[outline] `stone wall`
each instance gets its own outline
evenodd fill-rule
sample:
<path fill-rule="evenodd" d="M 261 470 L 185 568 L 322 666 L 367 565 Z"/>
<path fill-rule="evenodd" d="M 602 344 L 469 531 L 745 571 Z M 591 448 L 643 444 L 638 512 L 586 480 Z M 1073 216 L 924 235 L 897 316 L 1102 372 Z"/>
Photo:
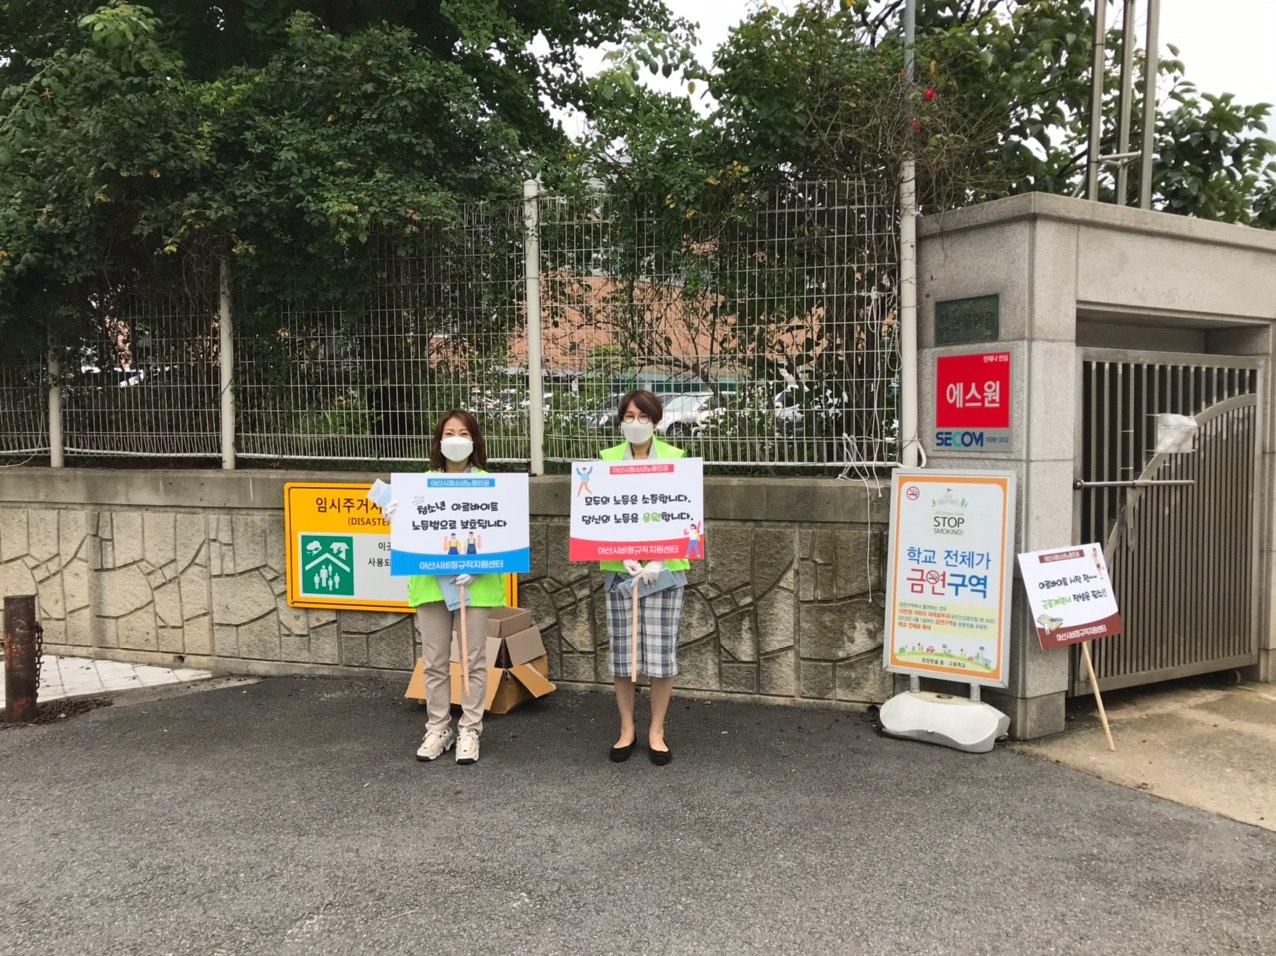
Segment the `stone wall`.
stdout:
<path fill-rule="evenodd" d="M 285 480 L 350 480 L 350 475 L 21 469 L 0 474 L 0 594 L 37 593 L 49 649 L 101 657 L 250 673 L 347 673 L 355 667 L 407 672 L 415 659 L 413 619 L 403 615 L 290 608 L 286 603 L 282 487 Z M 677 683 L 688 690 L 818 701 L 880 701 L 890 694 L 891 681 L 880 669 L 886 496 L 875 486 L 821 479 L 709 479 L 707 563 L 693 567 L 685 603 Z M 544 634 L 554 680 L 611 683 L 601 574 L 594 567 L 567 562 L 567 480 L 553 477 L 533 479 L 533 570 L 520 581 L 520 603 L 532 610 Z"/>

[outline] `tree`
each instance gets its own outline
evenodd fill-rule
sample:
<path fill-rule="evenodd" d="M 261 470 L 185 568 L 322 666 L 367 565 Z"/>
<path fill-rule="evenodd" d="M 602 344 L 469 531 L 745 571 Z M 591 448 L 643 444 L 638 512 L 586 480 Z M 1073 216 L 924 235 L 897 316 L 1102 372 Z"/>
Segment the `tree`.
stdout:
<path fill-rule="evenodd" d="M 902 0 L 832 3 L 824 0 L 782 11 L 766 4 L 734 29 L 704 72 L 673 56 L 684 68 L 684 94 L 655 93 L 640 81 L 641 70 L 659 70 L 647 38 L 614 54 L 610 67 L 594 80 L 602 102 L 587 149 L 589 174 L 613 187 L 608 248 L 607 268 L 613 296 L 584 317 L 588 325 L 627 347 L 632 361 L 650 361 L 673 352 L 712 389 L 713 355 L 732 355 L 771 390 L 787 381 L 804 392 L 805 432 L 853 436 L 868 460 L 891 431 L 895 311 L 892 191 L 905 153 L 917 158 L 922 211 L 933 211 L 1032 190 L 1075 194 L 1083 185 L 1089 117 L 1092 17 L 1089 0 L 924 0 L 919 5 L 916 85 L 903 77 Z M 1183 77 L 1184 66 L 1174 55 L 1161 59 L 1162 90 L 1173 107 L 1159 111 L 1156 141 L 1160 160 L 1152 192 L 1158 209 L 1257 225 L 1272 225 L 1276 147 L 1262 136 L 1270 106 L 1199 94 Z M 866 180 L 882 221 L 856 219 L 827 183 L 848 178 Z M 1116 140 L 1118 31 L 1111 31 L 1104 105 L 1106 136 Z M 677 309 L 662 308 L 652 277 L 659 277 L 676 291 Z M 1110 201 L 1114 183 L 1105 173 L 1100 190 Z M 1132 115 L 1142 116 L 1137 87 Z"/>
<path fill-rule="evenodd" d="M 568 143 L 551 110 L 555 106 L 591 112 L 597 104 L 577 62 L 580 49 L 644 32 L 683 31 L 658 0 L 559 0 L 531 5 L 512 0 L 342 0 L 224 4 L 156 0 L 156 8 L 118 0 L 101 7 L 74 1 L 54 6 L 17 2 L 0 13 L 0 191 L 0 333 L 42 339 L 45 330 L 29 316 L 59 316 L 72 326 L 101 309 L 101 290 L 158 270 L 169 275 L 192 256 L 230 255 L 245 281 L 269 297 L 287 293 L 318 301 L 352 291 L 374 231 L 406 243 L 446 222 L 458 198 L 514 192 L 523 176 L 560 160 Z M 548 44 L 548 53 L 534 54 L 533 40 Z"/>
<path fill-rule="evenodd" d="M 766 5 L 732 30 L 704 76 L 690 71 L 687 96 L 653 95 L 628 78 L 624 60 L 595 82 L 614 90 L 612 112 L 599 118 L 595 147 L 603 168 L 627 182 L 703 194 L 707 178 L 720 179 L 734 163 L 748 167 L 752 184 L 817 176 L 892 175 L 905 148 L 920 159 L 922 208 L 961 205 L 1025 191 L 1077 193 L 1084 177 L 1089 124 L 1092 0 L 921 0 L 918 12 L 916 89 L 902 85 L 901 0 L 817 0 L 784 12 Z M 1173 46 L 1159 64 L 1162 106 L 1158 113 L 1154 206 L 1175 212 L 1268 227 L 1276 188 L 1276 144 L 1265 137 L 1271 104 L 1238 104 L 1230 94 L 1203 95 L 1188 80 Z M 1104 150 L 1115 152 L 1120 31 L 1109 31 Z M 690 108 L 697 89 L 707 89 L 711 105 L 706 116 Z M 1133 103 L 1136 143 L 1142 111 L 1140 82 Z M 1112 181 L 1106 174 L 1101 185 L 1110 200 Z"/>

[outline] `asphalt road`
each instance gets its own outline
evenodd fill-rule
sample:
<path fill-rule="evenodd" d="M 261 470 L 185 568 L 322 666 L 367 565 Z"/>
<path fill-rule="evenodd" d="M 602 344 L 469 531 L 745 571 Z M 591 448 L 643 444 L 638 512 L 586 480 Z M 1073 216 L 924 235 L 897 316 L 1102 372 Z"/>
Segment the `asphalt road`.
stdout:
<path fill-rule="evenodd" d="M 279 679 L 156 701 L 116 704 L 56 725 L 0 730 L 0 950 L 7 953 L 132 952 L 741 952 L 1273 952 L 1276 944 L 1276 834 L 1130 790 L 1006 748 L 982 757 L 878 737 L 861 715 L 723 703 L 675 701 L 669 738 L 676 760 L 668 768 L 605 761 L 613 730 L 611 700 L 602 695 L 559 692 L 530 709 L 489 721 L 478 766 L 413 761 L 424 718 L 397 685 L 371 680 Z"/>

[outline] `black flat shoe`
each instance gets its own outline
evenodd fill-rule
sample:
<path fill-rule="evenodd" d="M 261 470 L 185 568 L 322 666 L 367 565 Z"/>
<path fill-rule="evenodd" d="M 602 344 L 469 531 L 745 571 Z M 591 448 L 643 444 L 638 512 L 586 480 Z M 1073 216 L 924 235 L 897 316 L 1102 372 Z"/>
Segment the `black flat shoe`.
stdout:
<path fill-rule="evenodd" d="M 619 763 L 627 761 L 630 757 L 634 749 L 637 740 L 624 747 L 611 747 L 609 754 L 609 758 L 611 762 Z"/>
<path fill-rule="evenodd" d="M 669 764 L 672 760 L 672 755 L 671 750 L 667 749 L 662 751 L 649 748 L 649 754 L 651 763 L 657 766 L 664 766 Z"/>

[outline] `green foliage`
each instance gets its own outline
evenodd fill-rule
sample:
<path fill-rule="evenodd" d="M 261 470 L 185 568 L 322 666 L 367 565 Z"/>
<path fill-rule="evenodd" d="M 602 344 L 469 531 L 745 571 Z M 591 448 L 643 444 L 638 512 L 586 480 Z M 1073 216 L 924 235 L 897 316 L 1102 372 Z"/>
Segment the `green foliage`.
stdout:
<path fill-rule="evenodd" d="M 706 77 L 687 70 L 713 97 L 708 111 L 693 109 L 694 93 L 671 96 L 622 87 L 598 119 L 592 152 L 606 174 L 633 186 L 669 193 L 682 210 L 712 206 L 720 184 L 744 169 L 745 189 L 814 177 L 892 174 L 906 151 L 918 159 L 922 208 L 962 205 L 1027 190 L 1074 194 L 1083 184 L 1089 126 L 1092 14 L 1091 0 L 925 0 L 919 2 L 915 86 L 904 81 L 899 0 L 816 1 L 785 12 L 766 4 L 732 30 Z M 1237 103 L 1232 95 L 1201 95 L 1187 79 L 1174 47 L 1160 62 L 1159 97 L 1172 104 L 1157 115 L 1155 205 L 1168 211 L 1270 227 L 1276 186 L 1276 148 L 1264 135 L 1271 105 Z M 1121 32 L 1109 31 L 1104 152 L 1116 152 Z M 1141 91 L 1134 90 L 1134 144 L 1141 142 Z M 1112 177 L 1105 172 L 1101 186 L 1112 199 Z M 1137 169 L 1132 169 L 1130 196 L 1138 195 Z M 597 82 L 618 85 L 605 74 Z"/>
<path fill-rule="evenodd" d="M 45 327 L 30 315 L 73 327 L 100 323 L 105 287 L 114 289 L 156 272 L 181 274 L 183 261 L 230 255 L 243 282 L 268 299 L 286 295 L 316 303 L 354 294 L 374 231 L 404 245 L 446 229 L 459 198 L 514 193 L 521 179 L 543 166 L 562 167 L 568 142 L 547 104 L 592 112 L 598 103 L 578 64 L 578 50 L 635 35 L 672 36 L 683 30 L 658 0 L 558 0 L 530 5 L 520 0 L 359 0 L 349 3 L 261 1 L 240 4 L 153 0 L 151 6 L 116 0 L 104 6 L 77 0 L 55 6 L 17 0 L 0 11 L 0 328 L 12 343 L 24 337 L 41 346 Z M 548 44 L 548 54 L 535 56 L 532 40 Z"/>

